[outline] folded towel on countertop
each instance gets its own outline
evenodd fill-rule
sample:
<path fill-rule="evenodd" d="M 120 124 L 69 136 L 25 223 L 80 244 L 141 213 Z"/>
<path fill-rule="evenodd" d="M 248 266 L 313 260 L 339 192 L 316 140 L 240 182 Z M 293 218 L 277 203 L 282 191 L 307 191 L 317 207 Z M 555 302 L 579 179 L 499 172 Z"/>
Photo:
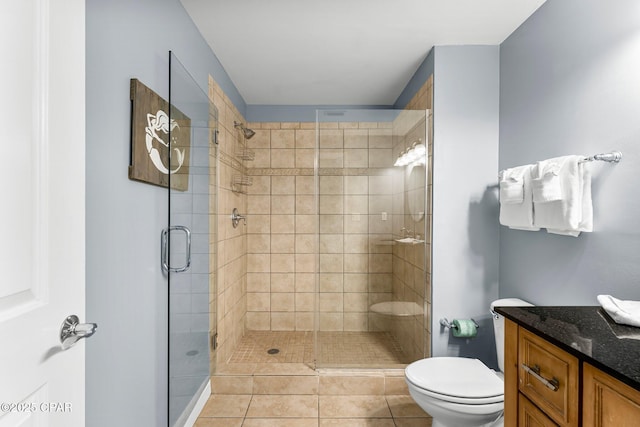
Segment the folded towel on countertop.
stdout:
<path fill-rule="evenodd" d="M 536 231 L 540 229 L 534 225 L 534 220 L 531 185 L 531 176 L 533 165 L 527 165 L 504 170 L 500 174 L 500 224 L 515 229 L 531 231 Z"/>
<path fill-rule="evenodd" d="M 620 300 L 610 295 L 598 295 L 597 299 L 602 307 L 611 317 L 616 323 L 639 327 L 640 327 L 640 301 Z"/>

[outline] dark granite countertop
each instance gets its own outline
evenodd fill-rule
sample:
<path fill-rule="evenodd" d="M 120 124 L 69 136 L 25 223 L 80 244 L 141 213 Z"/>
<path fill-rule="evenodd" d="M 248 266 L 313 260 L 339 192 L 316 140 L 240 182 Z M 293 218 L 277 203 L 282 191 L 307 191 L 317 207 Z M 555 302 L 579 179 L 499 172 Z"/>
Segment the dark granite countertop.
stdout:
<path fill-rule="evenodd" d="M 523 327 L 542 337 L 583 361 L 591 364 L 640 391 L 640 328 L 616 324 L 600 306 L 534 306 L 532 307 L 495 307 L 496 311 Z"/>

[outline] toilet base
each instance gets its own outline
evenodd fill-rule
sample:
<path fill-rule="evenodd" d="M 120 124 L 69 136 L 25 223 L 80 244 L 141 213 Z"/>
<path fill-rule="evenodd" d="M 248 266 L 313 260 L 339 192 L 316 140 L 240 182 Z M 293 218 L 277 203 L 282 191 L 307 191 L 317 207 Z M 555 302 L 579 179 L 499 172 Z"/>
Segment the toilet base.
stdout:
<path fill-rule="evenodd" d="M 502 414 L 496 421 L 480 426 L 478 427 L 504 427 L 504 417 Z M 432 419 L 432 427 L 455 427 L 457 426 L 452 426 L 446 425 L 435 419 Z"/>

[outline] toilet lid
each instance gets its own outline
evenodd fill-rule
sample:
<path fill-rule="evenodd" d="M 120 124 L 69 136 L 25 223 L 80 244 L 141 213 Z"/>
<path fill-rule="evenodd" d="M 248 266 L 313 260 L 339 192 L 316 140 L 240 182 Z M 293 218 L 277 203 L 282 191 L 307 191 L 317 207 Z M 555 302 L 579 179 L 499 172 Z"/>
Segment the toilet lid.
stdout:
<path fill-rule="evenodd" d="M 408 381 L 418 387 L 436 394 L 460 398 L 467 400 L 479 399 L 486 403 L 490 401 L 502 401 L 504 393 L 504 383 L 493 371 L 477 359 L 457 357 L 434 357 L 420 360 L 409 365 L 405 370 L 405 375 Z"/>

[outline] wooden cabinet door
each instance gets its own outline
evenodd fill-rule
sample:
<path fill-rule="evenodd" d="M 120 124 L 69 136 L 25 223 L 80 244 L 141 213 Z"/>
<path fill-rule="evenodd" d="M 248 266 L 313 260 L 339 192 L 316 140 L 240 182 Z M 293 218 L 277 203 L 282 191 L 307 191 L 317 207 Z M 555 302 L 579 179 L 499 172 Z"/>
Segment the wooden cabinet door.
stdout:
<path fill-rule="evenodd" d="M 636 427 L 640 425 L 640 392 L 624 384 L 589 364 L 583 363 L 583 427 Z"/>
<path fill-rule="evenodd" d="M 505 385 L 504 406 L 504 410 L 505 426 L 516 426 L 518 418 L 518 332 L 519 328 L 516 323 L 505 318 L 505 328 L 504 332 L 505 336 L 504 357 L 504 381 Z"/>
<path fill-rule="evenodd" d="M 525 397 L 521 393 L 518 396 L 519 411 L 518 418 L 518 427 L 557 427 L 557 424 L 555 423 Z M 508 424 L 504 423 L 506 427 Z"/>

